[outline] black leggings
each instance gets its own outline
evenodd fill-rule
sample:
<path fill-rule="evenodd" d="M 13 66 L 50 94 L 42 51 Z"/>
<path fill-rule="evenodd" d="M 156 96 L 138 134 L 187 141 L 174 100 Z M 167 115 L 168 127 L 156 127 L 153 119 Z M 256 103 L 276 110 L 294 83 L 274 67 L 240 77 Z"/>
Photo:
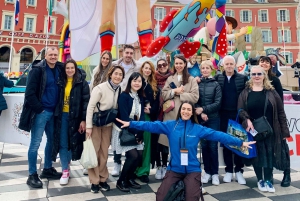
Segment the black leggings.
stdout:
<path fill-rule="evenodd" d="M 121 174 L 118 181 L 125 181 L 130 179 L 134 179 L 134 173 L 137 168 L 137 167 L 141 165 L 142 157 L 142 155 L 143 151 L 141 150 L 134 149 L 127 151 L 125 154 L 126 157 Z"/>
<path fill-rule="evenodd" d="M 257 177 L 258 181 L 263 180 L 268 181 L 266 180 L 270 181 L 272 177 L 273 173 L 273 169 L 271 168 L 270 168 L 254 167 L 254 170 Z M 264 180 L 263 177 L 263 173 L 264 175 Z"/>
<path fill-rule="evenodd" d="M 164 166 L 167 166 L 168 154 L 168 153 L 161 152 L 157 152 L 156 155 L 156 163 L 157 167 L 161 167 L 162 165 Z M 162 157 L 162 164 L 161 166 L 161 159 Z M 161 154 L 161 157 L 160 156 Z"/>

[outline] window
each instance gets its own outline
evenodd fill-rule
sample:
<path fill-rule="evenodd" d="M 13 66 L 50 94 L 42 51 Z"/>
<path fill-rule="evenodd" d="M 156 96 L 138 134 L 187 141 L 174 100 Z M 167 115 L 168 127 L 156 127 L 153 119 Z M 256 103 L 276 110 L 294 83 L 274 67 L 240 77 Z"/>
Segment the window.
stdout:
<path fill-rule="evenodd" d="M 179 8 L 174 8 L 172 7 L 170 11 L 177 10 L 181 9 Z"/>
<path fill-rule="evenodd" d="M 53 29 L 55 26 L 55 21 L 53 20 L 51 20 L 51 26 L 49 32 L 49 33 L 54 34 L 56 33 L 53 33 L 54 29 Z"/>
<path fill-rule="evenodd" d="M 259 10 L 258 13 L 258 21 L 261 22 L 268 22 L 268 10 Z"/>
<path fill-rule="evenodd" d="M 267 0 L 257 0 L 258 3 L 268 3 Z"/>
<path fill-rule="evenodd" d="M 240 21 L 243 22 L 252 22 L 252 11 L 248 10 L 241 10 L 240 13 Z"/>
<path fill-rule="evenodd" d="M 251 36 L 252 35 L 248 34 L 246 35 L 245 36 L 245 42 L 250 43 L 251 41 Z"/>
<path fill-rule="evenodd" d="M 28 0 L 27 4 L 33 6 L 35 5 L 35 0 Z"/>
<path fill-rule="evenodd" d="M 6 30 L 11 30 L 12 24 L 13 16 L 7 15 L 5 15 L 4 28 Z"/>
<path fill-rule="evenodd" d="M 300 42 L 300 30 L 298 28 L 297 33 L 297 42 Z M 300 53 L 300 52 L 299 51 L 299 53 Z"/>
<path fill-rule="evenodd" d="M 56 34 L 56 30 L 57 18 L 54 16 L 52 16 L 51 19 L 51 26 L 49 32 L 49 34 Z M 45 16 L 44 19 L 44 31 L 45 35 L 47 33 L 48 25 L 48 16 Z"/>
<path fill-rule="evenodd" d="M 156 7 L 154 11 L 154 19 L 161 21 L 163 20 L 166 15 L 166 9 L 164 8 Z"/>
<path fill-rule="evenodd" d="M 215 17 L 216 15 L 216 11 L 213 9 L 210 10 L 211 17 Z"/>
<path fill-rule="evenodd" d="M 232 3 L 232 0 L 226 0 L 226 3 Z"/>
<path fill-rule="evenodd" d="M 285 58 L 287 63 L 289 64 L 293 64 L 294 63 L 293 60 L 293 53 L 291 52 L 281 52 L 281 53 Z"/>
<path fill-rule="evenodd" d="M 33 28 L 34 18 L 26 18 L 26 30 L 25 28 L 26 32 L 33 32 Z"/>
<path fill-rule="evenodd" d="M 5 0 L 5 2 L 8 2 L 13 3 L 15 1 L 13 0 Z"/>
<path fill-rule="evenodd" d="M 284 41 L 287 42 L 291 42 L 291 31 L 289 30 L 284 30 Z M 278 31 L 278 42 L 281 43 L 283 42 L 283 38 L 282 31 L 280 28 Z"/>
<path fill-rule="evenodd" d="M 283 9 L 281 10 L 277 10 L 277 21 L 281 22 L 285 22 L 290 21 L 290 14 L 289 10 Z"/>
<path fill-rule="evenodd" d="M 272 41 L 272 34 L 271 30 L 262 30 L 262 35 L 264 44 L 265 43 L 271 43 Z"/>
<path fill-rule="evenodd" d="M 227 16 L 234 17 L 234 11 L 232 10 L 226 10 L 225 15 Z"/>

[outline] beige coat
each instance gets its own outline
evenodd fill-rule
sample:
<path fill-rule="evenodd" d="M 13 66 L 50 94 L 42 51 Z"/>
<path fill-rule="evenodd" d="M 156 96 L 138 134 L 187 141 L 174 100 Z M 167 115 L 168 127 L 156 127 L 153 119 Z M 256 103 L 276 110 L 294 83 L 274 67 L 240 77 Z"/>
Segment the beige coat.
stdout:
<path fill-rule="evenodd" d="M 96 105 L 99 101 L 100 103 L 100 110 L 103 111 L 113 108 L 117 109 L 117 102 L 119 94 L 119 89 L 116 91 L 112 88 L 108 81 L 105 82 L 100 84 L 94 87 L 91 94 L 87 109 L 86 122 L 86 128 L 93 128 L 92 118 L 94 112 L 98 112 L 98 110 Z M 105 126 L 111 126 L 111 124 L 109 124 Z"/>
<path fill-rule="evenodd" d="M 199 96 L 199 92 L 198 85 L 196 81 L 193 77 L 189 76 L 189 82 L 185 85 L 184 86 L 184 93 L 178 96 L 176 94 L 173 99 L 175 102 L 175 108 L 171 111 L 168 113 L 164 113 L 164 121 L 170 120 L 174 120 L 176 119 L 179 108 L 182 102 L 187 101 L 188 101 L 194 104 L 198 102 Z M 166 82 L 164 87 L 162 90 L 162 97 L 164 101 L 171 99 L 171 92 L 172 90 L 170 86 L 169 87 L 170 83 L 174 82 L 174 84 L 178 87 L 182 85 L 178 81 L 178 75 L 176 74 L 174 75 L 169 77 Z M 168 141 L 166 135 L 160 135 L 159 140 L 158 142 L 166 146 L 169 146 Z"/>
<path fill-rule="evenodd" d="M 125 71 L 125 76 L 123 80 L 120 85 L 122 89 L 122 91 L 124 91 L 127 85 L 128 80 L 130 76 L 133 72 L 139 72 L 141 65 L 141 63 L 133 59 L 133 64 L 131 68 L 126 72 Z M 116 65 L 120 65 L 122 63 L 123 59 L 124 58 L 122 58 L 118 60 L 113 62 L 112 64 L 113 66 Z"/>

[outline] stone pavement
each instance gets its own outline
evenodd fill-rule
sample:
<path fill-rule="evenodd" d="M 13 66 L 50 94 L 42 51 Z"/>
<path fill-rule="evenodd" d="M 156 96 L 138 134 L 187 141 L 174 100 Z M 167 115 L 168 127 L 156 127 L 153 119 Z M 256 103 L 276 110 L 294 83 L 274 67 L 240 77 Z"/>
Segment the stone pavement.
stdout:
<path fill-rule="evenodd" d="M 28 147 L 20 145 L 0 143 L 0 201 L 12 201 L 27 200 L 34 201 L 38 200 L 45 201 L 62 201 L 66 200 L 75 201 L 92 200 L 107 201 L 151 201 L 155 200 L 155 193 L 160 185 L 160 181 L 154 179 L 155 169 L 151 170 L 149 184 L 143 184 L 141 189 L 132 191 L 128 193 L 121 192 L 115 187 L 116 183 L 116 178 L 110 176 L 108 182 L 111 187 L 111 191 L 94 194 L 90 192 L 90 185 L 88 177 L 82 175 L 82 167 L 79 162 L 72 162 L 71 167 L 71 178 L 68 185 L 63 187 L 59 185 L 59 180 L 43 180 L 44 185 L 42 189 L 31 189 L 26 183 L 28 175 L 28 170 L 27 151 Z M 204 196 L 205 201 L 227 201 L 232 200 L 255 201 L 300 201 L 300 172 L 295 170 L 291 172 L 292 180 L 292 185 L 286 189 L 279 186 L 283 175 L 281 171 L 274 171 L 274 180 L 276 193 L 261 193 L 257 188 L 257 180 L 251 167 L 244 168 L 244 175 L 248 185 L 240 185 L 236 182 L 228 183 L 223 183 L 224 167 L 220 167 L 219 171 L 221 184 L 218 186 L 214 186 L 205 184 L 204 187 L 208 193 Z M 38 166 L 38 174 L 43 166 L 43 151 L 39 151 Z M 113 170 L 113 161 L 112 156 L 109 156 L 108 165 L 109 172 Z M 54 163 L 54 167 L 61 172 L 60 163 Z"/>

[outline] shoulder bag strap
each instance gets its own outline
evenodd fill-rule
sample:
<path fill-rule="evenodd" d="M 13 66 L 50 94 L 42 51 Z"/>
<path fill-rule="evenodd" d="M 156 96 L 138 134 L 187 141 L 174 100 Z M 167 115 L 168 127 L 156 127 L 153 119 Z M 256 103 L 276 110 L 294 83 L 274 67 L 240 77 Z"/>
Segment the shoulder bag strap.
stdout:
<path fill-rule="evenodd" d="M 96 106 L 99 112 L 100 112 L 100 102 L 97 102 Z"/>

